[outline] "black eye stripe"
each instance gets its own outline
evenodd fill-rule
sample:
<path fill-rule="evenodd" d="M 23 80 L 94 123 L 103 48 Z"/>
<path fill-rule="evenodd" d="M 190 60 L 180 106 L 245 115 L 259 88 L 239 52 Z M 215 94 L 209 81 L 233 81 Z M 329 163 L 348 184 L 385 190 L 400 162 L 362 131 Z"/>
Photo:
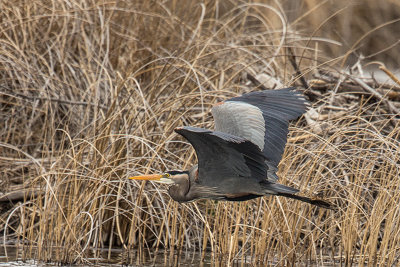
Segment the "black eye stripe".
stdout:
<path fill-rule="evenodd" d="M 181 171 L 174 170 L 170 171 L 166 172 L 166 173 L 171 175 L 184 174 L 184 173 L 188 174 L 188 171 Z"/>
<path fill-rule="evenodd" d="M 168 171 L 167 174 L 172 175 L 180 174 L 184 172 L 180 171 Z"/>

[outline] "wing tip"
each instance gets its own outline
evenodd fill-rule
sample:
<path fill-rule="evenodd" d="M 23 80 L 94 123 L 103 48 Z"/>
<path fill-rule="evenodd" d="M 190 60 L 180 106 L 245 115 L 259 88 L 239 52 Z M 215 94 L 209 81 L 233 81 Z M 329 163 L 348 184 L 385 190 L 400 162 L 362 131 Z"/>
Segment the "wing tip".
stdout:
<path fill-rule="evenodd" d="M 178 131 L 182 131 L 184 128 L 185 127 L 182 126 L 174 128 L 174 131 L 178 133 L 180 132 Z"/>
<path fill-rule="evenodd" d="M 207 129 L 191 126 L 179 126 L 174 129 L 174 131 L 180 134 L 184 133 L 185 132 L 202 133 L 209 133 L 213 131 Z"/>

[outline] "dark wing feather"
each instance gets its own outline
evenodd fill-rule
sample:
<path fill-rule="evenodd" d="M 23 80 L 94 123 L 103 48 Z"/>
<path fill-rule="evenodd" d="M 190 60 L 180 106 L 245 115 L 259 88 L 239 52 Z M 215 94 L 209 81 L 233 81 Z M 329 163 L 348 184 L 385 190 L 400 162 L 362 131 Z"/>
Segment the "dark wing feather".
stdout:
<path fill-rule="evenodd" d="M 175 129 L 175 131 L 185 137 L 191 143 L 195 150 L 198 158 L 199 179 L 199 183 L 210 184 L 216 184 L 215 179 L 221 180 L 225 178 L 244 177 L 253 178 L 260 181 L 265 180 L 267 172 L 267 167 L 264 162 L 265 158 L 258 146 L 249 141 L 239 137 L 226 133 L 187 126 Z"/>
<path fill-rule="evenodd" d="M 241 120 L 239 114 L 236 114 L 227 108 L 224 110 L 223 106 L 229 106 L 229 102 L 244 103 L 249 104 L 259 109 L 262 113 L 265 124 L 264 144 L 261 146 L 263 154 L 272 165 L 276 167 L 281 159 L 286 144 L 288 131 L 289 120 L 295 119 L 302 115 L 306 110 L 308 106 L 308 103 L 300 92 L 294 90 L 294 88 L 284 88 L 286 89 L 260 91 L 248 93 L 241 96 L 232 98 L 225 101 L 226 105 L 221 105 L 222 108 L 216 107 L 217 109 L 222 110 L 216 115 L 228 117 L 235 117 L 236 123 L 246 123 Z M 246 137 L 249 132 L 257 132 L 257 128 L 248 127 L 242 128 L 242 133 L 236 131 L 234 134 L 240 136 Z M 232 126 L 227 125 L 222 127 L 216 127 L 218 130 L 232 134 Z M 215 118 L 216 123 L 222 119 L 220 118 Z"/>

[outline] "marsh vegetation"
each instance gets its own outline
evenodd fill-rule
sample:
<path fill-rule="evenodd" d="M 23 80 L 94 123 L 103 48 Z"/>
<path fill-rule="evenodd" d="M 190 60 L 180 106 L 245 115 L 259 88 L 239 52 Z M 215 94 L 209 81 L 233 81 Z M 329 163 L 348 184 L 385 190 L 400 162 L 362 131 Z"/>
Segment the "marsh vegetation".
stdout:
<path fill-rule="evenodd" d="M 399 27 L 399 2 L 386 0 L 378 8 L 374 1 L 346 6 L 345 1 L 303 1 L 294 19 L 287 21 L 284 10 L 274 1 L 247 2 L 223 1 L 122 1 L 113 2 L 83 0 L 69 1 L 6 1 L 0 1 L 0 132 L 1 196 L 0 231 L 3 243 L 15 242 L 24 247 L 24 258 L 63 263 L 81 263 L 105 254 L 95 252 L 120 248 L 127 251 L 120 263 L 135 264 L 157 257 L 166 260 L 189 252 L 222 265 L 240 261 L 263 265 L 324 264 L 396 265 L 400 257 L 400 178 L 400 149 L 399 136 L 400 84 L 385 65 L 370 60 L 391 61 L 399 52 L 394 26 Z M 175 169 L 184 169 L 196 162 L 194 150 L 172 130 L 182 124 L 213 129 L 210 107 L 217 102 L 259 88 L 252 76 L 268 87 L 297 86 L 312 102 L 312 110 L 291 125 L 288 144 L 278 172 L 282 183 L 298 188 L 309 197 L 322 197 L 338 206 L 336 211 L 320 209 L 289 199 L 269 197 L 238 203 L 203 201 L 181 204 L 170 199 L 164 186 L 127 180 L 128 176 Z M 357 34 L 342 35 L 343 40 L 322 30 L 332 27 L 348 10 L 360 16 L 347 16 L 341 27 L 352 26 Z M 387 74 L 388 84 L 364 75 L 366 66 L 380 66 Z M 376 34 L 386 37 L 384 48 Z M 373 17 L 366 15 L 373 8 L 377 10 Z"/>

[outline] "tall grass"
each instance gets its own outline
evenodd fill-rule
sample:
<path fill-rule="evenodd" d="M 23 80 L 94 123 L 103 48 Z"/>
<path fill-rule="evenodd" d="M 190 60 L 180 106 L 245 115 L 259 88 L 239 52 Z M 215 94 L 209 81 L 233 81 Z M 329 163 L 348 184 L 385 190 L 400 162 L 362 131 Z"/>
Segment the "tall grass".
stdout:
<path fill-rule="evenodd" d="M 210 109 L 215 102 L 255 89 L 247 84 L 246 73 L 254 75 L 262 73 L 278 78 L 282 84 L 297 84 L 296 72 L 288 60 L 287 47 L 291 47 L 301 61 L 300 69 L 308 78 L 322 66 L 332 72 L 337 60 L 325 57 L 315 49 L 317 42 L 299 34 L 286 21 L 281 8 L 274 3 L 239 3 L 228 1 L 178 1 L 159 2 L 141 1 L 78 1 L 1 1 L 0 59 L 1 65 L 1 141 L 2 189 L 10 191 L 15 187 L 26 190 L 23 201 L 8 204 L 0 218 L 0 226 L 5 240 L 19 239 L 25 247 L 24 257 L 62 263 L 85 262 L 89 254 L 101 255 L 97 248 L 106 249 L 121 247 L 129 252 L 123 263 L 136 263 L 146 261 L 150 252 L 153 258 L 172 263 L 175 255 L 193 251 L 222 265 L 238 261 L 260 264 L 333 263 L 381 265 L 397 264 L 399 255 L 399 217 L 397 205 L 399 198 L 399 128 L 395 116 L 384 111 L 381 103 L 367 97 L 347 95 L 333 90 L 323 91 L 313 105 L 321 116 L 314 121 L 324 129 L 321 133 L 303 119 L 292 125 L 287 148 L 280 167 L 282 182 L 299 188 L 311 197 L 319 194 L 337 205 L 338 211 L 319 209 L 288 199 L 267 197 L 240 203 L 200 201 L 180 205 L 170 199 L 163 186 L 126 180 L 131 175 L 187 168 L 196 162 L 195 153 L 186 141 L 173 132 L 174 127 L 185 125 L 213 128 Z"/>

